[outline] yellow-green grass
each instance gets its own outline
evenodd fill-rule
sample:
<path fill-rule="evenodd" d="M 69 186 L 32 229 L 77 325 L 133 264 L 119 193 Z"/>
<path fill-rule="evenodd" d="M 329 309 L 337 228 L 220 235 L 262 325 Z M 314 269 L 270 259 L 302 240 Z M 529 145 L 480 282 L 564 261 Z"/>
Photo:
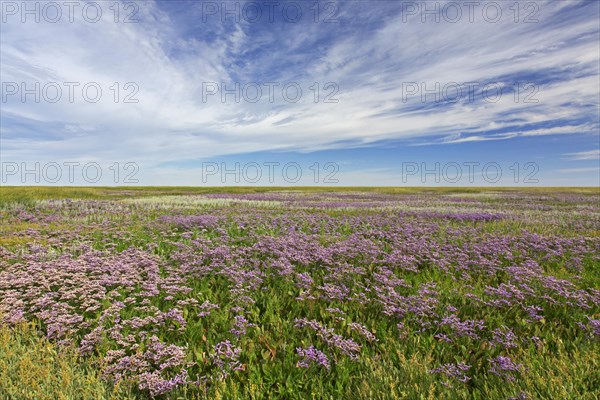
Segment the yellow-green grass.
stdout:
<path fill-rule="evenodd" d="M 0 325 L 0 400 L 52 400 L 131 399 L 136 398 L 122 386 L 113 387 L 102 380 L 99 371 L 87 362 L 82 361 L 73 350 L 58 347 L 39 336 L 34 325 L 25 323 L 11 327 Z"/>
<path fill-rule="evenodd" d="M 226 193 L 261 193 L 281 191 L 295 191 L 311 193 L 334 192 L 358 192 L 399 194 L 454 193 L 479 193 L 488 192 L 511 193 L 509 192 L 538 194 L 551 193 L 566 193 L 586 195 L 600 194 L 600 187 L 407 187 L 396 187 L 392 186 L 380 187 L 352 186 L 334 186 L 330 187 L 320 186 L 237 186 L 215 187 L 157 186 L 134 186 L 100 187 L 54 186 L 1 186 L 0 191 L 0 204 L 12 202 L 30 202 L 34 200 L 74 198 L 81 199 L 111 199 L 144 196 L 191 194 Z"/>

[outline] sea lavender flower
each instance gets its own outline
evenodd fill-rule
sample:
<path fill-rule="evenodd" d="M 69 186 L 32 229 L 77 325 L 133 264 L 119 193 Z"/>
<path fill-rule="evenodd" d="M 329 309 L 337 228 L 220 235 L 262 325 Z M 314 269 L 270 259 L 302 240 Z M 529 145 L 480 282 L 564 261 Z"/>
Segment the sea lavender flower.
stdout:
<path fill-rule="evenodd" d="M 295 349 L 301 358 L 296 365 L 299 368 L 309 368 L 311 364 L 315 364 L 320 365 L 324 367 L 329 370 L 330 368 L 330 362 L 327 356 L 321 351 L 317 349 L 312 345 L 307 348 L 303 348 L 299 347 Z"/>
<path fill-rule="evenodd" d="M 464 373 L 472 367 L 462 362 L 457 364 L 452 363 L 444 364 L 437 368 L 432 369 L 429 373 L 439 373 L 444 375 L 450 379 L 465 383 L 472 379 Z"/>
<path fill-rule="evenodd" d="M 369 342 L 374 342 L 378 341 L 377 337 L 371 332 L 365 326 L 358 323 L 350 323 L 349 326 L 351 329 L 357 332 L 362 336 Z"/>
<path fill-rule="evenodd" d="M 185 386 L 188 382 L 188 373 L 184 368 L 180 373 L 169 379 L 164 379 L 158 371 L 149 372 L 145 372 L 137 376 L 138 384 L 140 390 L 146 390 L 149 392 L 151 397 L 159 396 L 167 393 L 179 386 Z"/>
<path fill-rule="evenodd" d="M 185 331 L 186 321 L 184 317 L 182 311 L 176 308 L 174 308 L 169 310 L 169 311 L 165 313 L 159 312 L 157 318 L 160 323 L 165 324 L 169 321 L 175 322 L 178 326 L 178 330 Z"/>
<path fill-rule="evenodd" d="M 517 347 L 517 337 L 511 329 L 504 326 L 500 328 L 492 330 L 493 338 L 489 343 L 494 347 L 499 347 L 507 349 Z"/>
<path fill-rule="evenodd" d="M 103 336 L 103 330 L 101 326 L 97 326 L 99 327 L 94 328 L 90 333 L 86 334 L 81 342 L 78 350 L 81 355 L 88 355 L 92 353 L 96 347 L 101 341 Z"/>
<path fill-rule="evenodd" d="M 211 310 L 220 308 L 220 306 L 216 304 L 211 303 L 210 301 L 206 300 L 199 307 L 202 311 L 198 313 L 198 317 L 202 317 L 210 315 L 211 311 Z"/>
<path fill-rule="evenodd" d="M 248 327 L 253 327 L 257 325 L 252 323 L 251 323 L 242 315 L 236 315 L 234 318 L 234 328 L 230 329 L 230 332 L 235 334 L 237 336 L 245 335 Z"/>
<path fill-rule="evenodd" d="M 152 335 L 149 339 L 149 343 L 144 354 L 144 359 L 158 367 L 159 370 L 164 370 L 168 368 L 184 365 L 186 356 L 186 347 L 177 346 L 172 344 L 168 345 L 163 344 L 158 337 Z"/>
<path fill-rule="evenodd" d="M 443 318 L 438 324 L 443 327 L 448 327 L 450 331 L 449 335 L 456 337 L 468 337 L 472 339 L 479 339 L 478 331 L 482 331 L 485 326 L 483 320 L 468 320 L 462 321 L 457 315 L 453 314 Z"/>
<path fill-rule="evenodd" d="M 296 276 L 296 285 L 301 288 L 307 290 L 311 289 L 312 286 L 314 282 L 311 276 L 307 273 L 297 273 Z"/>
<path fill-rule="evenodd" d="M 239 361 L 239 358 L 241 354 L 241 349 L 235 346 L 228 340 L 220 342 L 213 346 L 213 354 L 210 356 L 214 365 L 218 367 L 219 371 L 219 377 L 223 379 L 227 378 L 231 372 L 242 369 L 242 366 Z"/>
<path fill-rule="evenodd" d="M 323 293 L 322 297 L 329 300 L 343 300 L 347 297 L 349 292 L 347 288 L 342 284 L 338 284 L 336 285 L 334 284 L 327 283 L 316 288 L 324 292 Z"/>
<path fill-rule="evenodd" d="M 543 312 L 543 308 L 538 306 L 532 305 L 529 306 L 525 306 L 524 309 L 527 314 L 528 314 L 530 323 L 531 322 L 538 321 L 544 318 L 543 317 L 543 316 L 538 313 Z"/>
<path fill-rule="evenodd" d="M 334 308 L 328 307 L 330 308 L 326 308 L 326 311 L 332 314 L 332 318 L 336 321 L 339 322 L 345 321 L 345 315 L 347 314 L 338 308 Z"/>
<path fill-rule="evenodd" d="M 333 347 L 338 349 L 343 354 L 344 354 L 353 360 L 356 360 L 362 347 L 352 339 L 347 339 L 340 335 L 334 333 L 334 328 L 328 328 L 322 324 L 315 320 L 308 320 L 304 318 L 302 319 L 295 319 L 295 327 L 308 327 L 316 332 L 318 337 L 320 337 L 324 342 Z"/>
<path fill-rule="evenodd" d="M 595 338 L 600 339 L 600 320 L 594 319 L 589 318 L 591 317 L 587 317 L 588 319 L 588 323 L 586 324 L 579 322 L 577 324 L 580 328 L 587 332 L 589 332 L 592 337 L 597 337 Z"/>
<path fill-rule="evenodd" d="M 25 312 L 21 309 L 14 309 L 9 311 L 5 316 L 4 314 L 2 319 L 4 323 L 12 325 L 15 325 L 26 321 L 25 317 Z"/>
<path fill-rule="evenodd" d="M 507 381 L 512 381 L 516 379 L 512 374 L 512 372 L 517 372 L 522 368 L 522 364 L 517 364 L 512 361 L 509 357 L 505 356 L 498 356 L 492 359 L 489 359 L 490 365 L 489 372 Z"/>

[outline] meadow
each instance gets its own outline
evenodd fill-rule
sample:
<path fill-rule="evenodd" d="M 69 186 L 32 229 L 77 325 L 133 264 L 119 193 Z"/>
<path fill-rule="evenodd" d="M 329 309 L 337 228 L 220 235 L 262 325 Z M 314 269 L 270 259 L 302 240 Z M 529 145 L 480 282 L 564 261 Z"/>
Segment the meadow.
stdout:
<path fill-rule="evenodd" d="M 144 187 L 87 188 L 1 187 L 0 196 L 0 399 L 555 399 L 600 399 L 600 191 L 596 188 L 228 188 Z"/>

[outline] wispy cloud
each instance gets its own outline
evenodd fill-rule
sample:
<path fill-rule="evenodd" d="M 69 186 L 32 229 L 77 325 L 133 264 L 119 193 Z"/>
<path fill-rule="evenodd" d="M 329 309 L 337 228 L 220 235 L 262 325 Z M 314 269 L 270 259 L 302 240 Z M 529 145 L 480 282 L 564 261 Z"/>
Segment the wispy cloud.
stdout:
<path fill-rule="evenodd" d="M 521 130 L 512 131 L 510 130 L 500 133 L 489 133 L 485 135 L 464 135 L 460 133 L 446 136 L 436 140 L 412 144 L 415 145 L 452 144 L 487 141 L 512 139 L 518 137 L 571 134 L 592 133 L 597 132 L 597 127 L 592 124 L 582 124 L 580 125 L 573 125 L 557 126 L 549 128 Z M 584 155 L 593 152 L 573 153 Z"/>
<path fill-rule="evenodd" d="M 591 160 L 600 159 L 600 149 L 596 149 L 598 150 L 593 150 L 573 153 L 569 153 L 565 154 L 566 155 L 568 160 Z"/>
<path fill-rule="evenodd" d="M 559 169 L 558 172 L 567 174 L 588 173 L 593 172 L 591 173 L 597 172 L 595 173 L 600 172 L 600 167 L 591 167 L 587 168 L 577 168 Z"/>

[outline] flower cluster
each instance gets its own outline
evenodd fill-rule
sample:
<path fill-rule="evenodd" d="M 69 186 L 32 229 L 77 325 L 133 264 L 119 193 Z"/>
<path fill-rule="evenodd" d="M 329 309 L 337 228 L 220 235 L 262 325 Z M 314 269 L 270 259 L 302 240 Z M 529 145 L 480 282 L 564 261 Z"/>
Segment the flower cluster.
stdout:
<path fill-rule="evenodd" d="M 330 368 L 330 362 L 328 357 L 321 351 L 317 349 L 313 346 L 309 346 L 308 348 L 304 348 L 298 347 L 296 350 L 298 354 L 301 358 L 297 363 L 297 367 L 302 368 L 309 368 L 311 364 L 319 365 L 329 370 Z"/>
<path fill-rule="evenodd" d="M 445 375 L 446 377 L 456 381 L 464 383 L 468 382 L 471 378 L 464 373 L 469 370 L 471 366 L 461 362 L 457 364 L 452 363 L 444 364 L 437 368 L 432 369 L 429 373 L 436 373 Z"/>
<path fill-rule="evenodd" d="M 498 356 L 494 358 L 489 360 L 490 364 L 489 371 L 493 374 L 507 381 L 511 381 L 515 379 L 513 372 L 519 371 L 523 366 L 522 364 L 518 364 L 512 361 L 509 357 L 505 356 Z"/>

